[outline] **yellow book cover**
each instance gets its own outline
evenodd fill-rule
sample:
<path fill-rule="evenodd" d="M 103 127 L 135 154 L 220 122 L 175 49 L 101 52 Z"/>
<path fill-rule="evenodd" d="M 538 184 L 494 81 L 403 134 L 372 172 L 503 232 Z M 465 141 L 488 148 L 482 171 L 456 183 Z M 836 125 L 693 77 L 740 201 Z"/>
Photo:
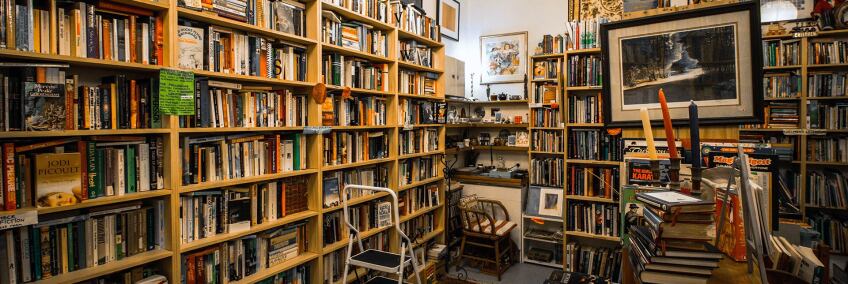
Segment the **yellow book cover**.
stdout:
<path fill-rule="evenodd" d="M 56 207 L 77 204 L 81 199 L 81 178 L 80 171 L 81 159 L 79 153 L 62 153 L 58 154 L 49 153 L 36 155 L 35 183 L 37 195 L 37 207 Z"/>

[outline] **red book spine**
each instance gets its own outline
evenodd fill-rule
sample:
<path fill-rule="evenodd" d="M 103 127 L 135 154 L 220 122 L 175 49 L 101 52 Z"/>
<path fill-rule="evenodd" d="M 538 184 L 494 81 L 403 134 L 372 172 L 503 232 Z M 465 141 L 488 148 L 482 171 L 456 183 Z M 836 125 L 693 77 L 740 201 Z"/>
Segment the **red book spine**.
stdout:
<path fill-rule="evenodd" d="M 81 187 L 80 190 L 81 195 L 80 198 L 81 200 L 85 200 L 89 198 L 88 188 L 89 184 L 88 183 L 89 180 L 88 175 L 88 152 L 86 148 L 88 143 L 85 141 L 78 141 L 78 151 L 81 157 L 80 160 Z"/>
<path fill-rule="evenodd" d="M 4 180 L 6 184 L 5 188 L 6 192 L 4 198 L 5 210 L 15 210 L 17 205 L 16 203 L 15 170 L 15 148 L 13 143 L 5 143 L 3 146 L 3 154 L 5 175 Z"/>
<path fill-rule="evenodd" d="M 155 53 L 158 65 L 164 65 L 163 56 L 164 58 L 163 51 L 164 44 L 163 25 L 164 25 L 163 21 L 163 17 L 156 17 L 155 24 Z"/>

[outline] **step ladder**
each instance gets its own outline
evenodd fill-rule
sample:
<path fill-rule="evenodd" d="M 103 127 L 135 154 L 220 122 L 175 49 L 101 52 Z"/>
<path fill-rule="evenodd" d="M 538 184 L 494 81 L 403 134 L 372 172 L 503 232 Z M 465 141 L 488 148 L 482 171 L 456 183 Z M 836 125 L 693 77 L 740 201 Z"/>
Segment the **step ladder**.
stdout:
<path fill-rule="evenodd" d="M 369 284 L 390 284 L 395 283 L 400 284 L 404 283 L 404 268 L 411 264 L 415 275 L 416 283 L 421 284 L 418 262 L 414 255 L 412 247 L 412 243 L 405 233 L 400 229 L 400 221 L 398 209 L 398 198 L 396 192 L 388 188 L 357 185 L 346 185 L 341 193 L 343 209 L 343 216 L 345 224 L 350 230 L 347 249 L 347 258 L 345 264 L 342 281 L 341 283 L 347 283 L 348 273 L 351 266 L 364 268 L 370 271 L 377 271 L 397 275 L 397 280 L 381 276 L 377 276 L 370 279 L 365 283 Z M 348 191 L 352 189 L 371 190 L 375 194 L 378 192 L 387 192 L 391 198 L 391 207 L 392 226 L 400 238 L 400 253 L 370 249 L 365 250 L 363 246 L 359 231 L 350 223 L 347 200 Z M 358 246 L 360 253 L 352 255 L 354 241 Z"/>

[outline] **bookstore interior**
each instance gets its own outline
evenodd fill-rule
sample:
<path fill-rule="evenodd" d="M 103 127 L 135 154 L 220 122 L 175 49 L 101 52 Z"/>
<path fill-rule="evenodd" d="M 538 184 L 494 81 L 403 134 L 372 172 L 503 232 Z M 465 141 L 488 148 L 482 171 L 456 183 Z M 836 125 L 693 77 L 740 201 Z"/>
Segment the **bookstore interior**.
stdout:
<path fill-rule="evenodd" d="M 848 0 L 33 0 L 0 0 L 0 283 L 249 284 L 618 283 L 771 283 L 848 284 Z"/>

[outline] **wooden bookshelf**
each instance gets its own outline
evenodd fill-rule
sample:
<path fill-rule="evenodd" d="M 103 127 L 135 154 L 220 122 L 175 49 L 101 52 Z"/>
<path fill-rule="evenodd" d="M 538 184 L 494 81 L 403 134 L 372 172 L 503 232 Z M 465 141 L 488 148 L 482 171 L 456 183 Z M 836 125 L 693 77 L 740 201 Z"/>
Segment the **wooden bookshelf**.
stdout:
<path fill-rule="evenodd" d="M 81 282 L 144 265 L 154 265 L 173 283 L 180 283 L 182 257 L 189 253 L 243 237 L 307 220 L 308 243 L 307 251 L 276 266 L 262 270 L 239 281 L 229 283 L 255 283 L 300 265 L 310 265 L 310 282 L 323 283 L 323 255 L 346 244 L 329 247 L 323 247 L 323 216 L 342 207 L 323 208 L 323 176 L 329 172 L 383 164 L 388 168 L 388 183 L 390 188 L 400 191 L 427 184 L 439 184 L 440 205 L 420 210 L 399 221 L 433 212 L 438 220 L 445 217 L 445 187 L 441 160 L 445 147 L 445 124 L 412 125 L 416 127 L 438 128 L 439 138 L 438 150 L 418 154 L 399 155 L 399 131 L 404 130 L 398 120 L 399 98 L 434 101 L 444 101 L 446 79 L 443 75 L 445 48 L 441 42 L 419 36 L 344 8 L 318 0 L 304 1 L 306 22 L 305 36 L 297 36 L 222 17 L 210 12 L 202 12 L 180 7 L 175 0 L 112 0 L 115 2 L 155 11 L 163 20 L 164 43 L 163 60 L 159 65 L 142 64 L 4 49 L 0 49 L 0 58 L 6 60 L 69 64 L 68 74 L 77 74 L 91 70 L 133 75 L 155 76 L 161 69 L 178 69 L 177 19 L 185 19 L 306 46 L 307 66 L 306 81 L 298 81 L 197 70 L 188 70 L 199 76 L 251 86 L 271 87 L 275 89 L 289 89 L 298 94 L 308 94 L 316 84 L 323 81 L 321 66 L 322 54 L 337 53 L 389 65 L 389 87 L 387 91 L 350 88 L 353 95 L 373 95 L 387 98 L 388 120 L 385 126 L 333 126 L 330 131 L 386 131 L 388 135 L 388 157 L 349 164 L 323 166 L 323 140 L 319 134 L 306 134 L 306 153 L 307 169 L 243 178 L 187 185 L 182 185 L 182 153 L 180 149 L 181 137 L 225 134 L 282 132 L 301 133 L 307 127 L 197 128 L 180 128 L 178 116 L 163 116 L 162 128 L 150 129 L 82 130 L 30 132 L 0 132 L 0 141 L 20 141 L 66 137 L 112 136 L 148 136 L 162 137 L 164 143 L 165 189 L 92 199 L 70 206 L 54 208 L 23 208 L 18 210 L 0 212 L 0 216 L 36 211 L 40 215 L 69 212 L 141 200 L 164 200 L 166 218 L 164 247 L 98 266 L 59 275 L 36 283 L 72 283 Z M 182 244 L 180 229 L 180 194 L 279 180 L 290 177 L 305 177 L 308 181 L 308 210 L 252 227 L 245 231 L 223 234 Z M 334 12 L 345 19 L 364 23 L 386 32 L 388 41 L 387 56 L 380 56 L 321 42 L 321 13 L 326 10 Z M 399 71 L 403 69 L 438 73 L 435 96 L 398 94 Z M 399 185 L 399 159 L 433 156 L 437 165 L 436 176 L 404 186 Z M 433 68 L 400 61 L 397 47 L 400 40 L 414 40 L 433 49 Z M 321 105 L 310 98 L 308 102 L 308 126 L 322 126 Z M 433 230 L 420 240 L 433 240 L 444 243 L 444 221 L 437 221 Z M 365 198 L 352 200 L 349 204 L 353 205 L 388 196 L 376 193 Z M 394 236 L 390 241 L 390 249 L 397 250 L 400 246 L 400 240 Z M 346 87 L 327 85 L 328 92 L 339 92 Z M 389 228 L 366 231 L 367 236 L 374 235 Z M 491 125 L 490 127 L 527 127 L 523 126 Z"/>

